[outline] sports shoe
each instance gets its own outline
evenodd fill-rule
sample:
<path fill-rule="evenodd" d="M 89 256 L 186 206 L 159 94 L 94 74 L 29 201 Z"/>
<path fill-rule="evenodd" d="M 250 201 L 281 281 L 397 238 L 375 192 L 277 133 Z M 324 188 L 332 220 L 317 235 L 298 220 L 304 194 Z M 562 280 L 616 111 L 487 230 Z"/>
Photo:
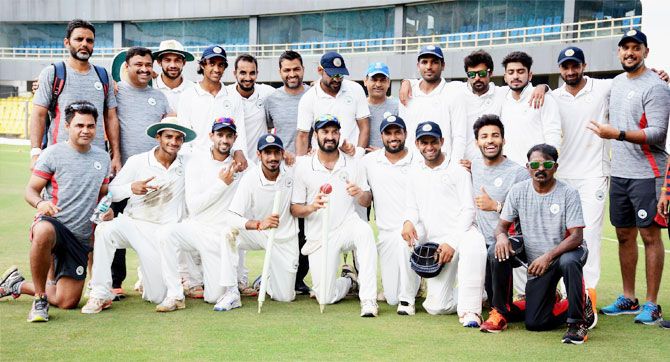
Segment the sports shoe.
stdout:
<path fill-rule="evenodd" d="M 341 277 L 349 278 L 351 281 L 351 286 L 348 295 L 356 295 L 358 292 L 359 286 L 357 276 L 354 270 L 350 265 L 346 264 L 345 263 L 342 267 Z"/>
<path fill-rule="evenodd" d="M 378 315 L 378 306 L 375 300 L 362 300 L 361 303 L 361 317 L 377 317 Z"/>
<path fill-rule="evenodd" d="M 562 342 L 568 344 L 582 344 L 587 341 L 588 327 L 585 323 L 569 323 L 567 331 L 563 337 Z"/>
<path fill-rule="evenodd" d="M 661 320 L 662 315 L 661 306 L 648 301 L 644 304 L 642 308 L 642 312 L 637 315 L 634 320 L 635 323 L 640 323 L 648 325 L 652 325 L 656 324 Z"/>
<path fill-rule="evenodd" d="M 584 310 L 585 323 L 589 330 L 594 328 L 596 326 L 598 319 L 597 315 L 596 310 L 591 299 L 590 293 L 587 292 L 585 297 L 586 300 Z"/>
<path fill-rule="evenodd" d="M 405 301 L 400 301 L 397 308 L 397 314 L 400 315 L 409 315 L 407 316 L 415 315 L 415 305 Z"/>
<path fill-rule="evenodd" d="M 191 298 L 194 299 L 203 299 L 204 297 L 204 290 L 203 286 L 195 286 L 187 289 L 184 292 L 185 297 Z"/>
<path fill-rule="evenodd" d="M 40 297 L 36 297 L 33 301 L 32 306 L 27 319 L 28 322 L 47 322 L 49 319 L 48 311 L 49 307 L 49 304 L 45 295 Z"/>
<path fill-rule="evenodd" d="M 121 288 L 113 288 L 111 292 L 115 295 L 114 296 L 113 301 L 119 301 L 126 298 L 126 295 L 124 289 L 120 287 Z"/>
<path fill-rule="evenodd" d="M 613 304 L 604 307 L 599 311 L 603 314 L 608 315 L 635 314 L 640 313 L 640 308 L 639 304 L 638 299 L 632 300 L 621 295 L 620 295 Z"/>
<path fill-rule="evenodd" d="M 260 291 L 261 281 L 262 275 L 259 275 L 254 281 L 252 284 L 252 288 L 258 291 Z"/>
<path fill-rule="evenodd" d="M 87 302 L 81 310 L 81 313 L 86 314 L 96 314 L 102 311 L 102 310 L 110 308 L 112 304 L 112 300 L 90 297 Z"/>
<path fill-rule="evenodd" d="M 670 320 L 664 320 L 659 322 L 659 327 L 663 328 L 664 329 L 670 329 Z"/>
<path fill-rule="evenodd" d="M 586 290 L 591 300 L 592 306 L 595 314 L 597 314 L 597 294 L 595 288 L 587 288 Z"/>
<path fill-rule="evenodd" d="M 489 314 L 488 319 L 481 325 L 480 330 L 482 332 L 495 333 L 499 333 L 506 329 L 507 329 L 507 323 L 505 317 L 495 309 L 492 309 Z"/>
<path fill-rule="evenodd" d="M 172 297 L 166 297 L 161 303 L 156 306 L 156 312 L 170 312 L 186 308 L 185 299 L 179 299 Z"/>
<path fill-rule="evenodd" d="M 20 296 L 20 286 L 25 279 L 18 270 L 17 266 L 10 266 L 3 274 L 0 280 L 0 299 L 10 295 L 15 299 Z"/>
<path fill-rule="evenodd" d="M 213 309 L 215 311 L 229 311 L 233 309 L 238 308 L 242 306 L 241 302 L 241 298 L 239 292 L 235 287 L 231 287 L 218 299 Z"/>
<path fill-rule="evenodd" d="M 471 312 L 467 312 L 461 317 L 459 317 L 459 321 L 464 327 L 471 328 L 480 328 L 480 326 L 482 322 L 481 316 L 478 314 Z"/>
<path fill-rule="evenodd" d="M 303 295 L 308 295 L 310 294 L 310 290 L 309 286 L 307 286 L 305 282 L 301 280 L 302 281 L 296 281 L 295 288 L 296 294 Z"/>

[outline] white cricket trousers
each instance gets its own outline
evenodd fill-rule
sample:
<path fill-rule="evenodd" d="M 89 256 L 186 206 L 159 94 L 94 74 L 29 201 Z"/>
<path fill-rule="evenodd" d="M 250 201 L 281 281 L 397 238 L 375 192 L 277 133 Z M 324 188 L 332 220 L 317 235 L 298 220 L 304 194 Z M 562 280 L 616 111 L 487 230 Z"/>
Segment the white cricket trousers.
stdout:
<path fill-rule="evenodd" d="M 430 314 L 434 315 L 441 314 L 450 314 L 456 312 L 462 317 L 466 312 L 481 314 L 482 304 L 482 297 L 484 289 L 485 268 L 487 256 L 484 237 L 475 227 L 471 228 L 455 241 L 456 252 L 451 262 L 445 264 L 440 274 L 433 278 L 426 279 L 427 287 L 427 295 L 423 305 L 424 309 Z M 458 279 L 458 289 L 456 292 L 456 279 Z M 414 296 L 409 303 L 414 304 Z"/>
<path fill-rule="evenodd" d="M 295 300 L 295 280 L 297 271 L 299 254 L 298 243 L 298 234 L 292 238 L 284 239 L 275 239 L 273 245 L 269 269 L 269 280 L 267 290 L 268 293 L 273 300 L 284 302 L 289 302 Z M 229 249 L 224 253 L 230 258 L 228 262 L 221 263 L 221 273 L 227 275 L 226 280 L 239 280 L 240 267 L 239 267 L 241 251 L 252 250 L 266 250 L 267 246 L 269 233 L 252 230 L 239 230 L 236 240 L 235 247 L 228 242 L 224 245 Z"/>
<path fill-rule="evenodd" d="M 420 277 L 411 269 L 410 260 L 412 250 L 403 239 L 401 234 L 401 230 L 385 231 L 380 230 L 378 237 L 379 241 L 377 245 L 379 262 L 380 266 L 383 291 L 384 296 L 388 305 L 397 305 L 399 301 L 407 301 L 414 300 L 420 281 Z"/>
<path fill-rule="evenodd" d="M 578 190 L 580 196 L 585 226 L 583 232 L 588 250 L 588 257 L 585 265 L 583 268 L 583 274 L 586 288 L 596 288 L 600 278 L 601 260 L 601 249 L 602 231 L 604 219 L 606 196 L 608 195 L 609 183 L 608 177 L 597 177 L 599 178 L 581 179 L 561 179 L 565 182 Z"/>
<path fill-rule="evenodd" d="M 354 250 L 358 267 L 359 300 L 377 300 L 377 252 L 373 233 L 369 224 L 356 215 L 353 215 L 336 230 L 331 230 L 328 236 L 328 251 L 326 257 L 327 267 L 326 286 L 326 299 L 324 304 L 332 304 L 338 302 L 346 296 L 352 283 L 349 278 L 342 277 L 338 275 L 342 252 Z M 321 246 L 308 256 L 313 285 L 313 289 L 320 304 L 322 295 L 323 284 L 321 278 L 323 261 L 323 246 Z"/>
<path fill-rule="evenodd" d="M 179 275 L 185 287 L 190 288 L 204 285 L 203 284 L 203 279 L 202 262 L 198 253 L 196 252 L 191 252 L 191 253 L 180 251 L 178 254 L 178 267 Z"/>
<path fill-rule="evenodd" d="M 201 261 L 202 265 L 204 289 L 204 300 L 208 303 L 216 303 L 219 297 L 224 293 L 225 289 L 220 282 L 220 266 L 222 262 L 227 262 L 227 259 L 222 259 L 222 249 L 225 244 L 225 228 L 219 225 L 215 226 L 191 220 L 186 220 L 180 223 L 168 225 L 162 229 L 161 240 L 162 244 L 161 251 L 162 271 L 164 280 L 167 287 L 167 296 L 182 299 L 184 295 L 177 267 L 179 253 L 190 255 L 195 254 Z"/>
<path fill-rule="evenodd" d="M 111 286 L 112 288 L 111 266 L 116 249 L 127 248 L 134 249 L 139 258 L 143 284 L 143 291 L 142 298 L 155 303 L 160 303 L 166 297 L 166 288 L 161 271 L 160 239 L 160 230 L 167 226 L 133 219 L 121 213 L 111 221 L 104 222 L 96 226 L 93 257 L 92 276 L 90 283 L 91 289 L 90 296 L 103 299 L 112 299 Z"/>

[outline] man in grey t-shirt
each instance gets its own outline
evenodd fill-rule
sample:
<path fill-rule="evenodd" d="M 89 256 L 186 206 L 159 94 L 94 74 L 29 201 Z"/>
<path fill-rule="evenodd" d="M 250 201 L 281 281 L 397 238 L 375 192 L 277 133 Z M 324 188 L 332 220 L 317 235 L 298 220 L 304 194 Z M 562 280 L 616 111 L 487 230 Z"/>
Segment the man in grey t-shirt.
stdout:
<path fill-rule="evenodd" d="M 274 128 L 275 132 L 284 143 L 285 150 L 292 153 L 296 152 L 295 147 L 298 107 L 302 95 L 310 88 L 303 83 L 304 69 L 301 55 L 295 51 L 287 50 L 279 57 L 279 72 L 284 86 L 278 89 L 265 99 L 265 106 L 268 130 Z M 307 256 L 300 254 L 295 286 L 296 292 L 300 294 L 309 294 L 310 288 L 305 284 L 304 279 L 309 270 L 309 262 Z M 298 218 L 299 232 L 298 238 L 300 249 L 305 245 L 304 218 Z"/>
<path fill-rule="evenodd" d="M 151 78 L 151 72 L 153 61 L 151 52 L 148 48 L 132 47 L 126 52 L 126 64 L 128 68 L 128 82 L 123 81 L 119 83 L 116 97 L 118 105 L 118 115 L 120 126 L 120 145 L 122 165 L 131 156 L 148 151 L 157 145 L 154 139 L 141 136 L 150 125 L 158 122 L 172 112 L 167 99 L 161 91 L 153 88 L 148 85 Z"/>
<path fill-rule="evenodd" d="M 110 157 L 105 151 L 92 145 L 96 132 L 97 111 L 91 102 L 79 101 L 64 107 L 64 129 L 68 135 L 67 142 L 61 142 L 47 147 L 37 160 L 25 192 L 25 200 L 38 211 L 31 228 L 30 263 L 32 282 L 26 282 L 16 267 L 7 270 L 0 286 L 0 298 L 10 295 L 17 297 L 21 294 L 35 295 L 35 299 L 28 317 L 28 322 L 46 322 L 49 318 L 48 311 L 49 303 L 63 309 L 76 308 L 83 291 L 93 226 L 90 220 L 100 196 L 107 193 L 108 176 L 110 171 Z M 53 259 L 54 280 L 48 280 Z"/>
<path fill-rule="evenodd" d="M 475 200 L 477 227 L 485 238 L 487 249 L 493 248 L 495 244 L 494 230 L 498 222 L 505 199 L 511 187 L 521 181 L 529 179 L 529 175 L 525 168 L 508 159 L 503 155 L 504 137 L 504 126 L 497 115 L 484 115 L 475 121 L 473 128 L 477 145 L 483 157 L 474 158 L 471 164 L 471 170 Z M 492 296 L 491 273 L 490 267 L 487 263 L 485 283 L 485 289 L 490 303 Z M 517 287 L 522 293 L 525 285 L 525 277 Z M 513 225 L 516 233 L 521 232 L 516 219 Z"/>
<path fill-rule="evenodd" d="M 398 103 L 397 99 L 388 97 L 387 93 L 390 87 L 390 71 L 386 64 L 380 62 L 376 62 L 369 65 L 364 82 L 368 95 L 367 99 L 370 112 L 370 134 L 368 151 L 384 147 L 381 138 L 381 134 L 379 131 L 381 123 L 388 115 L 398 116 Z"/>
<path fill-rule="evenodd" d="M 95 106 L 98 112 L 96 137 L 92 144 L 101 149 L 105 150 L 105 133 L 108 139 L 112 156 L 112 174 L 117 173 L 121 166 L 118 147 L 118 123 L 116 115 L 116 102 L 112 89 L 105 89 L 100 77 L 89 60 L 93 53 L 95 37 L 95 27 L 89 22 L 79 19 L 69 21 L 66 32 L 65 45 L 69 52 L 69 56 L 65 62 L 65 77 L 62 91 L 58 97 L 55 110 L 56 116 L 52 119 L 48 129 L 46 129 L 46 121 L 50 105 L 52 101 L 55 72 L 55 68 L 52 64 L 44 68 L 39 75 L 38 82 L 39 86 L 34 94 L 30 125 L 31 157 L 31 169 L 40 153 L 45 131 L 48 137 L 48 145 L 67 140 L 68 134 L 64 124 L 61 120 L 63 111 L 67 105 L 76 101 L 89 101 Z"/>
<path fill-rule="evenodd" d="M 495 248 L 489 255 L 493 276 L 493 310 L 482 327 L 482 331 L 501 331 L 506 325 L 506 319 L 525 314 L 525 325 L 528 330 L 549 330 L 562 325 L 567 321 L 569 328 L 563 339 L 564 343 L 584 343 L 589 329 L 595 325 L 593 309 L 584 288 L 582 268 L 588 253 L 583 245 L 583 230 L 584 224 L 579 194 L 577 190 L 554 178 L 557 167 L 558 152 L 555 147 L 545 144 L 540 144 L 532 147 L 528 153 L 527 169 L 533 179 L 519 182 L 509 191 L 495 232 L 496 238 Z M 509 228 L 518 217 L 523 233 L 525 255 L 514 256 L 528 263 L 529 279 L 526 286 L 526 299 L 524 304 L 513 304 L 510 287 L 512 274 L 512 249 L 508 234 Z M 569 295 L 567 300 L 556 301 L 556 287 L 562 277 Z"/>
<path fill-rule="evenodd" d="M 662 274 L 665 254 L 660 229 L 667 226 L 667 222 L 656 210 L 661 190 L 667 157 L 664 148 L 670 110 L 670 89 L 655 73 L 646 67 L 644 61 L 649 51 L 645 34 L 634 29 L 627 32 L 618 43 L 618 55 L 625 72 L 614 78 L 610 97 L 609 110 L 610 125 L 592 122 L 590 129 L 603 139 L 612 139 L 611 146 L 612 151 L 610 197 L 610 217 L 612 225 L 616 228 L 619 250 L 619 259 L 623 283 L 623 292 L 614 303 L 601 309 L 606 315 L 636 314 L 643 310 L 634 320 L 638 323 L 653 324 L 661 318 L 657 300 Z M 637 237 L 638 231 L 643 240 L 645 249 L 647 285 L 645 305 L 641 308 L 635 296 L 635 273 L 638 256 Z"/>

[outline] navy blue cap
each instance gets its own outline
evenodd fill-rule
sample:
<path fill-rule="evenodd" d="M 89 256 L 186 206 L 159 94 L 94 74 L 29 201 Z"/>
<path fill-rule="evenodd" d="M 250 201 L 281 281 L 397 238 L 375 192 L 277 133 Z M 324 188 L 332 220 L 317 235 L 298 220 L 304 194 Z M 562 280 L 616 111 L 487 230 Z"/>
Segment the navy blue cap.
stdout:
<path fill-rule="evenodd" d="M 368 68 L 366 73 L 368 77 L 373 77 L 374 75 L 381 74 L 387 77 L 388 78 L 390 78 L 390 72 L 389 68 L 385 63 L 381 62 L 374 62 L 376 63 L 371 63 Z"/>
<path fill-rule="evenodd" d="M 425 55 L 432 55 L 437 57 L 440 59 L 444 59 L 443 53 L 441 48 L 439 46 L 433 45 L 429 45 L 422 47 L 419 53 L 418 58 L 420 58 Z"/>
<path fill-rule="evenodd" d="M 621 39 L 618 44 L 618 46 L 620 46 L 627 41 L 631 40 L 636 42 L 637 43 L 643 43 L 646 47 L 647 45 L 647 38 L 645 34 L 640 31 L 635 29 L 630 29 L 632 30 L 627 31 Z"/>
<path fill-rule="evenodd" d="M 382 132 L 387 128 L 391 126 L 397 126 L 403 129 L 404 130 L 406 130 L 406 125 L 404 121 L 401 117 L 393 115 L 387 115 L 382 121 L 380 125 L 380 133 L 384 133 Z"/>
<path fill-rule="evenodd" d="M 558 60 L 558 65 L 560 65 L 564 62 L 570 60 L 575 61 L 581 64 L 585 64 L 585 57 L 583 52 L 579 47 L 571 46 L 564 49 L 559 53 Z"/>
<path fill-rule="evenodd" d="M 324 69 L 328 76 L 341 75 L 350 75 L 345 65 L 343 57 L 337 52 L 332 51 L 326 53 L 322 56 L 319 65 Z"/>
<path fill-rule="evenodd" d="M 423 123 L 418 124 L 416 131 L 415 139 L 419 140 L 418 139 L 424 136 L 432 136 L 438 138 L 442 138 L 442 133 L 439 125 L 431 121 L 421 122 Z"/>
<path fill-rule="evenodd" d="M 210 59 L 215 57 L 219 57 L 225 60 L 227 60 L 225 51 L 222 46 L 216 45 L 212 45 L 205 49 L 202 53 L 201 60 L 203 60 Z"/>
<path fill-rule="evenodd" d="M 268 133 L 260 137 L 257 144 L 257 150 L 260 151 L 268 147 L 273 147 L 271 146 L 277 147 L 282 150 L 284 150 L 283 142 L 282 141 L 278 136 L 271 134 Z"/>
<path fill-rule="evenodd" d="M 228 117 L 222 117 L 215 120 L 212 125 L 212 132 L 215 132 L 222 129 L 227 128 L 228 128 L 237 133 L 236 127 L 235 123 L 233 119 Z"/>
<path fill-rule="evenodd" d="M 316 131 L 320 129 L 330 125 L 334 125 L 338 127 L 336 128 L 341 128 L 341 125 L 339 121 L 335 116 L 329 114 L 325 114 L 318 117 L 315 121 L 314 126 L 314 130 Z"/>

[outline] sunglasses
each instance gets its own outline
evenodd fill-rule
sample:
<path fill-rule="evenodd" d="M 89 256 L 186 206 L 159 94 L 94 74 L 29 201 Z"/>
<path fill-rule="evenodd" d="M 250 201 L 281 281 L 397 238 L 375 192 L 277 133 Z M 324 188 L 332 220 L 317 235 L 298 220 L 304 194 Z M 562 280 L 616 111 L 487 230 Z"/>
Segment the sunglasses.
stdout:
<path fill-rule="evenodd" d="M 344 75 L 342 74 L 335 74 L 331 76 L 328 77 L 335 79 L 343 79 L 344 77 Z"/>
<path fill-rule="evenodd" d="M 527 163 L 527 166 L 534 170 L 540 169 L 539 168 L 541 164 L 545 170 L 548 170 L 553 169 L 556 163 L 555 161 L 541 161 L 543 162 L 537 161 L 532 161 Z"/>
<path fill-rule="evenodd" d="M 466 72 L 466 74 L 469 79 L 473 79 L 477 76 L 479 76 L 479 78 L 483 78 L 487 77 L 490 71 L 490 69 L 485 69 L 487 70 L 474 71 L 470 71 Z"/>

